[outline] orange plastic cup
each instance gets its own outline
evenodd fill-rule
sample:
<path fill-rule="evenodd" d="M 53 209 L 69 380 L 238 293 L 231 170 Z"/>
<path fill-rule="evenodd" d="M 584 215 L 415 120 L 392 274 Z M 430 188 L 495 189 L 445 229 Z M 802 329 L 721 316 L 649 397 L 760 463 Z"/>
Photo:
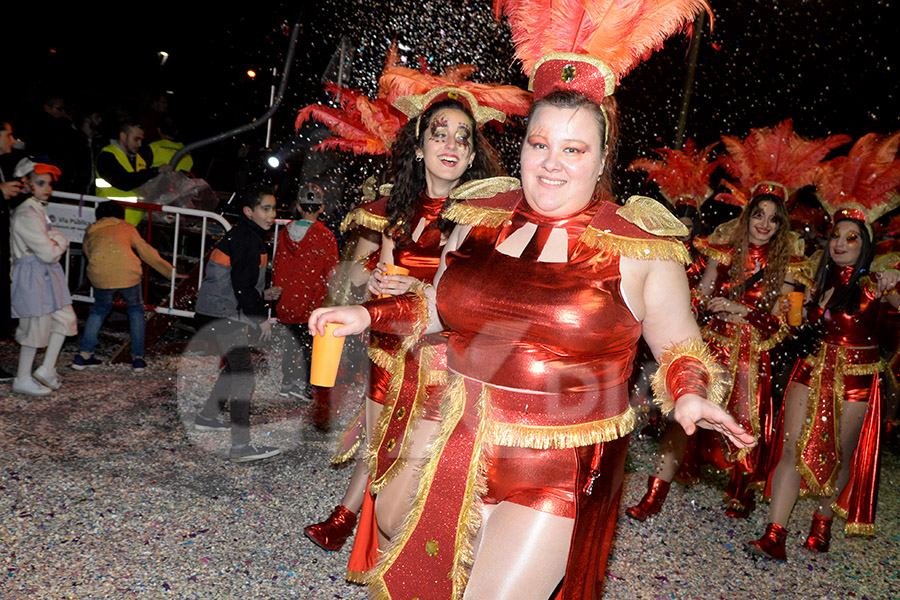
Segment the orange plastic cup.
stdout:
<path fill-rule="evenodd" d="M 786 294 L 788 311 L 787 312 L 787 321 L 790 326 L 799 326 L 802 322 L 802 307 L 805 293 L 796 291 Z"/>
<path fill-rule="evenodd" d="M 313 339 L 310 379 L 311 385 L 322 387 L 333 387 L 335 383 L 345 339 L 344 337 L 335 337 L 332 332 L 342 325 L 338 323 L 326 323 L 326 332 L 324 336 L 316 334 Z"/>
<path fill-rule="evenodd" d="M 409 269 L 391 264 L 385 264 L 385 277 L 392 275 L 409 275 Z M 380 294 L 378 298 L 383 298 L 389 296 L 388 294 Z"/>

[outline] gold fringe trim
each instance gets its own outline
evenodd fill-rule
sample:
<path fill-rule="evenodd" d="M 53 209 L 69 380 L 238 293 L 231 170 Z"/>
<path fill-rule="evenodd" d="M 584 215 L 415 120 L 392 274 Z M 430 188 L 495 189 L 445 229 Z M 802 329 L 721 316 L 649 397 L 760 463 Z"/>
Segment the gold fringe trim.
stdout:
<path fill-rule="evenodd" d="M 900 263 L 900 253 L 893 252 L 886 254 L 880 255 L 874 258 L 870 266 L 869 273 L 875 273 L 882 272 L 893 269 L 897 269 L 898 263 Z"/>
<path fill-rule="evenodd" d="M 626 201 L 624 205 L 617 209 L 616 214 L 648 233 L 663 237 L 679 237 L 688 235 L 689 231 L 685 225 L 660 203 L 648 197 L 636 195 L 632 195 Z"/>
<path fill-rule="evenodd" d="M 397 358 L 375 344 L 371 344 L 367 349 L 367 356 L 373 363 L 391 373 L 393 373 L 397 367 Z"/>
<path fill-rule="evenodd" d="M 413 333 L 403 338 L 401 345 L 401 350 L 405 352 L 410 350 L 417 343 L 428 326 L 430 318 L 429 311 L 428 300 L 425 294 L 425 289 L 432 286 L 431 284 L 423 285 L 420 282 L 415 284 L 410 288 L 409 292 L 413 293 L 418 301 L 414 308 L 416 316 L 413 325 Z"/>
<path fill-rule="evenodd" d="M 455 188 L 449 198 L 452 200 L 467 200 L 491 198 L 500 194 L 520 189 L 522 184 L 519 179 L 512 177 L 494 177 L 486 179 L 471 180 Z"/>
<path fill-rule="evenodd" d="M 678 358 L 682 356 L 689 356 L 698 360 L 705 366 L 709 374 L 709 387 L 707 391 L 707 399 L 721 407 L 725 400 L 727 388 L 724 370 L 706 344 L 700 338 L 691 338 L 681 342 L 668 346 L 659 360 L 659 366 L 657 370 L 651 377 L 651 383 L 656 403 L 660 406 L 662 412 L 665 416 L 674 409 L 675 399 L 671 398 L 666 387 L 666 378 L 669 367 Z"/>
<path fill-rule="evenodd" d="M 393 415 L 394 407 L 403 382 L 405 370 L 405 351 L 398 354 L 398 368 L 392 372 L 386 396 L 386 402 L 382 408 L 372 433 L 372 437 L 369 441 L 365 458 L 370 475 L 377 472 L 378 458 L 378 451 L 383 441 L 389 423 Z M 386 482 L 383 477 L 380 481 L 370 480 L 370 492 L 374 495 Z M 403 462 L 402 458 L 397 462 Z"/>
<path fill-rule="evenodd" d="M 847 536 L 872 537 L 876 535 L 874 524 L 860 523 L 856 523 L 850 522 L 845 525 L 845 533 Z"/>
<path fill-rule="evenodd" d="M 465 404 L 465 388 L 462 376 L 454 375 L 445 391 L 441 406 L 441 425 L 439 434 L 426 450 L 426 461 L 420 470 L 418 487 L 411 507 L 400 528 L 400 533 L 394 537 L 381 555 L 369 578 L 370 594 L 371 600 L 392 600 L 384 581 L 384 576 L 396 560 L 409 540 L 420 518 L 431 487 L 442 453 L 451 434 L 462 416 Z"/>
<path fill-rule="evenodd" d="M 879 361 L 874 363 L 846 365 L 843 370 L 843 375 L 859 376 L 872 375 L 879 373 L 883 370 L 885 365 L 883 361 Z"/>
<path fill-rule="evenodd" d="M 832 502 L 831 508 L 836 515 L 845 520 L 847 520 L 849 516 L 848 510 L 847 511 L 837 504 L 836 500 L 835 502 Z"/>
<path fill-rule="evenodd" d="M 793 276 L 796 282 L 808 288 L 815 288 L 815 282 L 810 275 L 809 266 L 809 260 L 799 263 L 789 264 L 786 272 Z"/>
<path fill-rule="evenodd" d="M 367 211 L 362 208 L 356 208 L 349 213 L 344 219 L 340 228 L 341 233 L 345 233 L 354 226 L 359 225 L 365 228 L 378 232 L 383 232 L 389 224 L 388 220 L 385 216 L 376 215 Z"/>
<path fill-rule="evenodd" d="M 722 265 L 727 266 L 731 266 L 732 257 L 729 253 L 714 247 L 705 242 L 700 241 L 698 240 L 694 245 L 695 249 L 701 254 L 707 258 L 713 260 Z"/>
<path fill-rule="evenodd" d="M 602 420 L 566 426 L 533 426 L 498 422 L 490 424 L 490 442 L 502 446 L 542 449 L 559 449 L 590 445 L 614 440 L 629 434 L 635 426 L 637 413 L 630 407 L 619 415 Z"/>
<path fill-rule="evenodd" d="M 783 316 L 782 317 L 778 317 L 780 322 L 779 330 L 766 339 L 765 341 L 759 342 L 757 346 L 753 346 L 760 352 L 767 352 L 771 350 L 776 346 L 783 342 L 785 338 L 790 335 L 790 329 Z"/>
<path fill-rule="evenodd" d="M 459 224 L 477 227 L 497 228 L 503 226 L 509 220 L 512 215 L 512 211 L 482 207 L 472 206 L 463 202 L 458 202 L 444 209 L 442 215 L 444 218 Z"/>
<path fill-rule="evenodd" d="M 349 569 L 346 570 L 345 580 L 350 583 L 364 585 L 368 582 L 368 572 L 362 572 L 356 571 Z"/>
<path fill-rule="evenodd" d="M 645 240 L 620 236 L 588 226 L 578 240 L 590 248 L 609 250 L 621 256 L 638 260 L 672 260 L 688 266 L 691 262 L 690 254 L 681 242 L 676 240 L 664 239 Z"/>
<path fill-rule="evenodd" d="M 474 552 L 472 543 L 482 524 L 481 508 L 483 504 L 481 499 L 487 492 L 487 484 L 486 480 L 487 462 L 484 451 L 490 419 L 490 398 L 489 387 L 482 384 L 482 391 L 475 406 L 478 416 L 478 430 L 474 441 L 472 459 L 469 466 L 464 500 L 457 525 L 453 565 L 451 571 L 451 578 L 453 582 L 451 600 L 461 600 L 468 580 L 471 567 L 474 562 Z"/>
<path fill-rule="evenodd" d="M 344 452 L 340 452 L 348 435 L 350 435 L 352 428 L 360 419 L 364 419 L 366 404 L 366 400 L 363 399 L 353 416 L 348 425 L 339 437 L 338 450 L 329 460 L 334 464 L 342 464 L 354 456 L 358 449 L 365 434 L 365 427 L 363 422 L 362 434 L 358 435 L 351 448 Z"/>

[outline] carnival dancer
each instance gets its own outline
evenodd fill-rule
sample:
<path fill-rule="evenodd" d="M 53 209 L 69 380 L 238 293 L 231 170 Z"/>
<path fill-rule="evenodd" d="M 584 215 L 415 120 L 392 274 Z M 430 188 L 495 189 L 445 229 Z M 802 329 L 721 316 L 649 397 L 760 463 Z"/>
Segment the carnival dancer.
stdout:
<path fill-rule="evenodd" d="M 615 135 L 615 74 L 627 71 L 641 54 L 621 48 L 607 63 L 586 54 L 557 53 L 529 61 L 535 98 L 521 155 L 522 186 L 505 178 L 470 183 L 455 192 L 460 201 L 445 213 L 458 224 L 447 243 L 435 287 L 354 307 L 322 309 L 311 316 L 310 327 L 320 333 L 327 322 L 344 323 L 334 334 L 349 335 L 369 327 L 403 333 L 445 328 L 449 332 L 448 367 L 451 377 L 442 403 L 440 432 L 423 467 L 416 500 L 403 529 L 383 555 L 371 584 L 376 598 L 547 599 L 564 577 L 559 598 L 598 598 L 615 524 L 630 430 L 634 423 L 626 384 L 641 332 L 664 365 L 656 380 L 675 405 L 676 416 L 689 431 L 699 424 L 730 434 L 737 444 L 752 444 L 754 439 L 706 397 L 717 369 L 691 316 L 683 246 L 671 236 L 684 234 L 685 228 L 655 201 L 634 197 L 623 207 L 608 201 Z M 664 38 L 693 15 L 685 8 L 679 19 L 654 29 L 654 39 Z M 529 7 L 509 8 L 515 32 L 524 17 L 535 23 Z M 607 16 L 626 6 L 614 1 L 603 5 Z M 529 39 L 541 38 L 542 31 L 530 31 Z"/>
<path fill-rule="evenodd" d="M 694 290 L 701 279 L 706 267 L 705 257 L 697 251 L 694 245 L 694 238 L 704 235 L 701 209 L 704 202 L 714 194 L 709 184 L 709 179 L 719 164 L 718 159 L 711 159 L 710 155 L 715 143 L 699 149 L 693 139 L 686 139 L 683 149 L 669 148 L 659 148 L 653 150 L 661 159 L 642 158 L 634 160 L 628 167 L 629 171 L 641 170 L 647 173 L 647 180 L 655 182 L 664 198 L 673 206 L 675 216 L 687 227 L 689 234 L 681 239 L 691 256 L 691 262 L 687 268 L 687 272 L 690 289 Z"/>
<path fill-rule="evenodd" d="M 452 224 L 440 217 L 450 191 L 463 182 L 500 173 L 495 155 L 478 127 L 491 120 L 502 122 L 506 115 L 479 102 L 472 93 L 457 87 L 441 86 L 423 94 L 396 98 L 393 104 L 411 120 L 399 132 L 393 147 L 393 184 L 382 188 L 385 197 L 352 211 L 345 221 L 345 226 L 360 225 L 379 234 L 378 263 L 367 285 L 373 296 L 402 294 L 417 282 L 430 283 L 437 270 L 441 252 Z M 338 550 L 353 530 L 359 510 L 362 518 L 348 569 L 348 580 L 363 582 L 377 555 L 376 530 L 382 544 L 396 531 L 409 505 L 417 460 L 425 451 L 405 431 L 419 428 L 424 441 L 438 428 L 440 396 L 446 379 L 446 341 L 442 335 L 426 336 L 411 347 L 404 347 L 399 336 L 373 333 L 369 353 L 372 364 L 364 414 L 369 449 L 365 458 L 359 460 L 344 498 L 325 522 L 306 527 L 306 536 L 325 549 Z M 388 264 L 408 268 L 409 274 L 384 276 Z M 366 238 L 361 238 L 360 248 L 373 243 Z"/>
<path fill-rule="evenodd" d="M 690 440 L 677 425 L 667 428 L 660 442 L 656 473 L 648 477 L 648 491 L 637 504 L 625 512 L 639 522 L 659 512 L 680 466 L 679 480 L 696 478 L 700 462 L 709 462 L 719 468 L 732 470 L 725 492 L 725 514 L 735 518 L 746 518 L 755 508 L 755 488 L 765 485 L 774 437 L 776 413 L 772 393 L 773 368 L 770 353 L 790 332 L 785 321 L 779 316 L 781 295 L 793 290 L 794 275 L 804 262 L 802 241 L 791 233 L 786 204 L 795 191 L 810 182 L 812 170 L 831 149 L 850 140 L 846 135 L 808 141 L 795 133 L 790 120 L 769 128 L 754 129 L 745 140 L 723 135 L 728 153 L 719 159 L 738 183 L 729 185 L 734 193 L 717 195 L 716 199 L 744 207 L 739 218 L 722 225 L 706 240 L 696 244 L 709 261 L 696 293 L 698 308 L 712 318 L 702 331 L 728 374 L 727 410 L 759 440 L 752 450 L 735 448 L 717 436 L 703 433 L 693 442 L 687 461 L 685 457 Z"/>
<path fill-rule="evenodd" d="M 823 553 L 829 549 L 833 516 L 835 512 L 847 521 L 845 531 L 849 535 L 873 535 L 877 493 L 880 416 L 879 373 L 883 367 L 876 341 L 880 304 L 887 301 L 895 310 L 900 302 L 896 292 L 897 272 L 867 274 L 873 251 L 871 222 L 900 204 L 900 200 L 892 192 L 900 182 L 900 161 L 895 159 L 900 133 L 885 139 L 871 133 L 856 141 L 848 156 L 830 160 L 815 171 L 816 194 L 833 219 L 832 232 L 807 291 L 806 317 L 820 337 L 815 351 L 797 362 L 786 393 L 778 460 L 766 491 L 771 495 L 768 525 L 762 538 L 748 543 L 752 552 L 785 562 L 788 518 L 802 486 L 810 493 L 824 498 L 813 516 L 810 534 L 802 546 Z"/>

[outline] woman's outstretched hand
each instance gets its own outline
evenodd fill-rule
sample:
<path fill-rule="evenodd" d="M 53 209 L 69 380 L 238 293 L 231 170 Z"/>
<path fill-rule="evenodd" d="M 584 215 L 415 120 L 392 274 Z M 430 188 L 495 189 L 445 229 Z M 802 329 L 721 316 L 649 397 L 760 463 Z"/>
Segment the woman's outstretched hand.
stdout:
<path fill-rule="evenodd" d="M 370 315 L 364 307 L 359 305 L 345 306 L 322 308 L 316 309 L 311 313 L 308 324 L 311 335 L 324 335 L 326 323 L 339 323 L 343 326 L 337 328 L 332 334 L 337 338 L 364 332 L 371 323 Z"/>
<path fill-rule="evenodd" d="M 722 433 L 738 448 L 751 447 L 756 444 L 756 438 L 740 426 L 731 415 L 710 401 L 697 395 L 687 394 L 678 399 L 675 404 L 674 415 L 675 419 L 683 428 L 687 435 L 691 435 L 700 427 Z"/>

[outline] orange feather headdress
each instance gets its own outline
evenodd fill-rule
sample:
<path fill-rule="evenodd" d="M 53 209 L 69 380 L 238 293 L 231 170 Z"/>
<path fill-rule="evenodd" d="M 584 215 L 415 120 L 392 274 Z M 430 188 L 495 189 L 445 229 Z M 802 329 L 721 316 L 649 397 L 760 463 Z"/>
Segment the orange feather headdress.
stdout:
<path fill-rule="evenodd" d="M 856 219 L 866 224 L 872 234 L 871 225 L 878 218 L 900 205 L 900 195 L 897 191 L 900 180 L 900 159 L 896 158 L 900 137 L 900 131 L 890 136 L 883 137 L 875 133 L 866 134 L 854 144 L 848 155 L 832 159 L 816 167 L 811 174 L 811 180 L 816 186 L 816 194 L 826 211 L 836 220 L 845 217 Z"/>
<path fill-rule="evenodd" d="M 313 148 L 317 150 L 336 148 L 362 154 L 383 154 L 389 152 L 398 130 L 411 118 L 418 116 L 433 104 L 446 98 L 458 100 L 470 110 L 479 125 L 492 121 L 503 122 L 507 114 L 526 115 L 531 105 L 531 93 L 514 86 L 465 81 L 477 70 L 473 65 L 453 65 L 438 75 L 399 66 L 399 57 L 396 46 L 392 45 L 388 52 L 379 84 L 378 98 L 371 100 L 360 91 L 329 84 L 325 86 L 340 105 L 340 109 L 319 105 L 310 105 L 300 111 L 294 126 L 298 128 L 311 118 L 321 122 L 330 128 L 334 135 Z"/>
<path fill-rule="evenodd" d="M 658 185 L 663 196 L 674 205 L 689 204 L 699 209 L 703 202 L 713 194 L 709 184 L 710 177 L 718 165 L 718 159 L 710 160 L 709 156 L 715 143 L 699 150 L 693 140 L 687 139 L 683 150 L 668 148 L 660 148 L 652 150 L 662 158 L 658 160 L 646 158 L 634 160 L 628 167 L 629 171 L 641 170 L 646 172 L 648 181 L 653 181 Z"/>
<path fill-rule="evenodd" d="M 738 206 L 745 206 L 754 196 L 764 193 L 774 194 L 787 203 L 796 190 L 812 183 L 811 177 L 813 170 L 830 151 L 850 141 L 850 136 L 836 135 L 812 140 L 804 138 L 794 132 L 792 120 L 788 119 L 772 127 L 752 129 L 745 141 L 733 136 L 721 136 L 728 153 L 719 159 L 729 175 L 738 179 L 736 184 L 725 183 L 733 192 L 716 195 L 716 199 Z"/>
<path fill-rule="evenodd" d="M 517 55 L 526 73 L 531 75 L 530 87 L 538 100 L 553 91 L 566 90 L 577 92 L 589 98 L 599 105 L 605 97 L 611 94 L 624 75 L 662 46 L 666 39 L 678 31 L 690 31 L 693 19 L 702 10 L 711 11 L 704 0 L 493 0 L 496 17 L 505 14 L 511 28 Z"/>

